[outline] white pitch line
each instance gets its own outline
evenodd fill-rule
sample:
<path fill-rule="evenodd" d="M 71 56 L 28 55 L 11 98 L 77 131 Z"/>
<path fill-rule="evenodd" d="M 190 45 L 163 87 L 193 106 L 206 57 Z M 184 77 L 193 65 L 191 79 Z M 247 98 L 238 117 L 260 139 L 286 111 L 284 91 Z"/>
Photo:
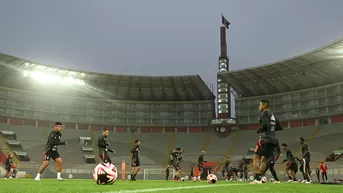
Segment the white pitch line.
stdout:
<path fill-rule="evenodd" d="M 226 186 L 237 186 L 248 185 L 246 184 L 221 184 L 217 185 L 213 184 L 208 184 L 210 185 L 192 186 L 188 186 L 176 187 L 170 188 L 172 187 L 166 188 L 155 188 L 145 189 L 129 190 L 125 190 L 113 191 L 103 192 L 106 193 L 135 193 L 152 192 L 168 191 L 175 190 L 193 189 L 204 188 L 212 188 Z"/>

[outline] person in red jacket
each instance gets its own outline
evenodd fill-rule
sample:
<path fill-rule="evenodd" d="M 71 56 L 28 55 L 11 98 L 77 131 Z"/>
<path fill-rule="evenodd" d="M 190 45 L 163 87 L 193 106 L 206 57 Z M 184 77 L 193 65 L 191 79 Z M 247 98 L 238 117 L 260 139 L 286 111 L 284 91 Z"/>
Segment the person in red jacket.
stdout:
<path fill-rule="evenodd" d="M 322 176 L 322 178 L 323 182 L 324 182 L 328 180 L 327 175 L 327 167 L 322 161 L 320 164 L 320 169 Z M 324 179 L 325 176 L 325 181 Z"/>

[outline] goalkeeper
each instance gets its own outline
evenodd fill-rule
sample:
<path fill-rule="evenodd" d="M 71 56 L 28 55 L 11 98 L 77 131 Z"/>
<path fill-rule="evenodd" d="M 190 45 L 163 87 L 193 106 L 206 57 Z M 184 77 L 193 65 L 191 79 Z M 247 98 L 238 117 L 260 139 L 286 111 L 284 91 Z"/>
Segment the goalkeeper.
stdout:
<path fill-rule="evenodd" d="M 105 128 L 102 134 L 99 138 L 97 144 L 97 145 L 99 148 L 99 155 L 103 163 L 112 163 L 110 158 L 108 154 L 108 152 L 109 152 L 113 153 L 114 151 L 108 148 L 109 144 L 109 142 L 107 142 L 107 138 L 109 134 L 109 130 Z"/>

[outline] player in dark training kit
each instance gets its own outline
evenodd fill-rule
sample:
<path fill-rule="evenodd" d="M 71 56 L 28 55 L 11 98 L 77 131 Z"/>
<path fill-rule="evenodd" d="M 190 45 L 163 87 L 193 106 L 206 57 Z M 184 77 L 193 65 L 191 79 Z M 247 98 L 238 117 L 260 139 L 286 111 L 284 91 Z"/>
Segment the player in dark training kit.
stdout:
<path fill-rule="evenodd" d="M 111 160 L 110 156 L 108 155 L 108 151 L 109 152 L 113 153 L 114 151 L 108 148 L 109 144 L 109 142 L 107 142 L 107 138 L 109 134 L 109 130 L 108 129 L 104 129 L 103 133 L 99 138 L 97 144 L 97 145 L 99 148 L 99 156 L 103 163 L 112 163 Z"/>
<path fill-rule="evenodd" d="M 277 161 L 280 156 L 281 152 L 279 145 L 278 141 L 276 145 L 274 150 L 273 151 L 272 157 L 271 155 L 267 160 L 267 166 L 265 172 L 262 174 L 265 175 L 266 171 L 269 169 L 274 179 L 274 182 L 272 182 L 276 184 L 280 183 L 280 182 L 277 175 L 276 171 L 274 167 L 275 166 L 275 162 Z"/>
<path fill-rule="evenodd" d="M 305 140 L 303 137 L 300 137 L 299 140 L 298 140 L 302 147 L 302 158 L 303 159 L 299 160 L 301 164 L 300 167 L 300 171 L 302 172 L 304 179 L 302 182 L 303 183 L 311 183 L 310 176 L 310 149 Z"/>
<path fill-rule="evenodd" d="M 247 158 L 243 157 L 238 167 L 239 172 L 240 174 L 240 178 L 239 176 L 240 180 L 242 180 L 247 181 L 248 179 L 248 165 L 246 163 L 246 159 Z"/>
<path fill-rule="evenodd" d="M 60 141 L 62 136 L 61 132 L 62 128 L 62 123 L 57 121 L 54 125 L 55 130 L 50 133 L 48 137 L 48 140 L 45 147 L 44 152 L 44 161 L 37 174 L 35 178 L 36 181 L 40 181 L 41 174 L 43 173 L 45 169 L 49 164 L 50 159 L 52 159 L 56 162 L 57 166 L 57 180 L 62 181 L 61 175 L 62 167 L 62 160 L 57 150 L 59 145 L 66 145 L 66 142 L 62 142 Z"/>
<path fill-rule="evenodd" d="M 262 175 L 266 170 L 267 164 L 267 159 L 273 156 L 273 153 L 276 148 L 278 141 L 275 135 L 275 131 L 283 130 L 279 122 L 274 115 L 269 109 L 270 102 L 266 100 L 262 100 L 260 103 L 259 110 L 261 111 L 260 124 L 260 128 L 257 132 L 259 135 L 259 139 L 255 149 L 255 153 L 253 159 L 253 163 L 255 171 L 255 180 L 249 184 L 258 184 L 262 183 L 261 179 Z"/>
<path fill-rule="evenodd" d="M 231 165 L 230 157 L 227 157 L 226 162 L 225 160 L 224 165 L 222 171 L 222 177 L 224 181 L 224 179 L 229 180 L 231 178 L 230 163 Z M 225 175 L 226 172 L 226 177 Z"/>
<path fill-rule="evenodd" d="M 131 179 L 129 180 L 133 181 L 137 181 L 136 180 L 135 178 L 136 176 L 140 170 L 140 140 L 135 140 L 135 146 L 131 149 L 132 157 L 132 162 L 131 167 L 132 165 L 131 174 Z"/>
<path fill-rule="evenodd" d="M 296 159 L 293 154 L 291 150 L 289 149 L 288 148 L 287 144 L 283 143 L 285 144 L 282 144 L 282 149 L 285 151 L 286 155 L 286 159 L 282 161 L 285 162 L 287 162 L 286 168 L 287 174 L 288 172 L 289 179 L 287 183 L 297 183 L 296 174 L 298 170 L 298 165 Z"/>
<path fill-rule="evenodd" d="M 170 154 L 170 165 L 173 165 L 174 169 L 175 167 L 176 173 L 173 179 L 173 180 L 177 181 L 181 179 L 180 178 L 181 169 L 179 165 L 180 165 L 180 161 L 181 161 L 183 156 L 182 153 L 182 149 L 180 148 L 176 148 L 176 150 L 172 150 L 174 151 Z"/>
<path fill-rule="evenodd" d="M 199 172 L 197 178 L 198 181 L 201 181 L 201 176 L 203 172 L 203 163 L 207 161 L 204 161 L 204 157 L 206 152 L 204 151 L 202 151 L 200 157 L 199 155 L 197 165 Z"/>
<path fill-rule="evenodd" d="M 12 176 L 15 176 L 16 170 L 12 168 L 15 166 L 12 159 L 13 158 L 13 154 L 14 153 L 10 152 L 7 157 L 5 163 L 5 168 L 6 172 L 5 175 L 5 179 L 12 179 Z"/>

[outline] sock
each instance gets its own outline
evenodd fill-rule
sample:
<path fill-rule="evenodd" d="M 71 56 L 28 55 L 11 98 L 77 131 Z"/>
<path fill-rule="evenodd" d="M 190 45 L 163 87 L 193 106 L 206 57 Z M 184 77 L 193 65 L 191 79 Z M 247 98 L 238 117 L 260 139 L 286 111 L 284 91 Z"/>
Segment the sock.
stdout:
<path fill-rule="evenodd" d="M 292 180 L 292 178 L 293 177 L 289 176 L 289 180 Z"/>
<path fill-rule="evenodd" d="M 297 181 L 297 179 L 295 178 L 293 178 L 293 181 Z"/>
<path fill-rule="evenodd" d="M 176 179 L 177 177 L 175 174 L 174 178 Z"/>
<path fill-rule="evenodd" d="M 261 174 L 255 174 L 255 180 L 260 181 L 261 181 Z"/>
<path fill-rule="evenodd" d="M 36 178 L 40 179 L 41 175 L 40 173 L 37 173 Z"/>
<path fill-rule="evenodd" d="M 57 178 L 61 178 L 61 172 L 57 172 Z"/>

